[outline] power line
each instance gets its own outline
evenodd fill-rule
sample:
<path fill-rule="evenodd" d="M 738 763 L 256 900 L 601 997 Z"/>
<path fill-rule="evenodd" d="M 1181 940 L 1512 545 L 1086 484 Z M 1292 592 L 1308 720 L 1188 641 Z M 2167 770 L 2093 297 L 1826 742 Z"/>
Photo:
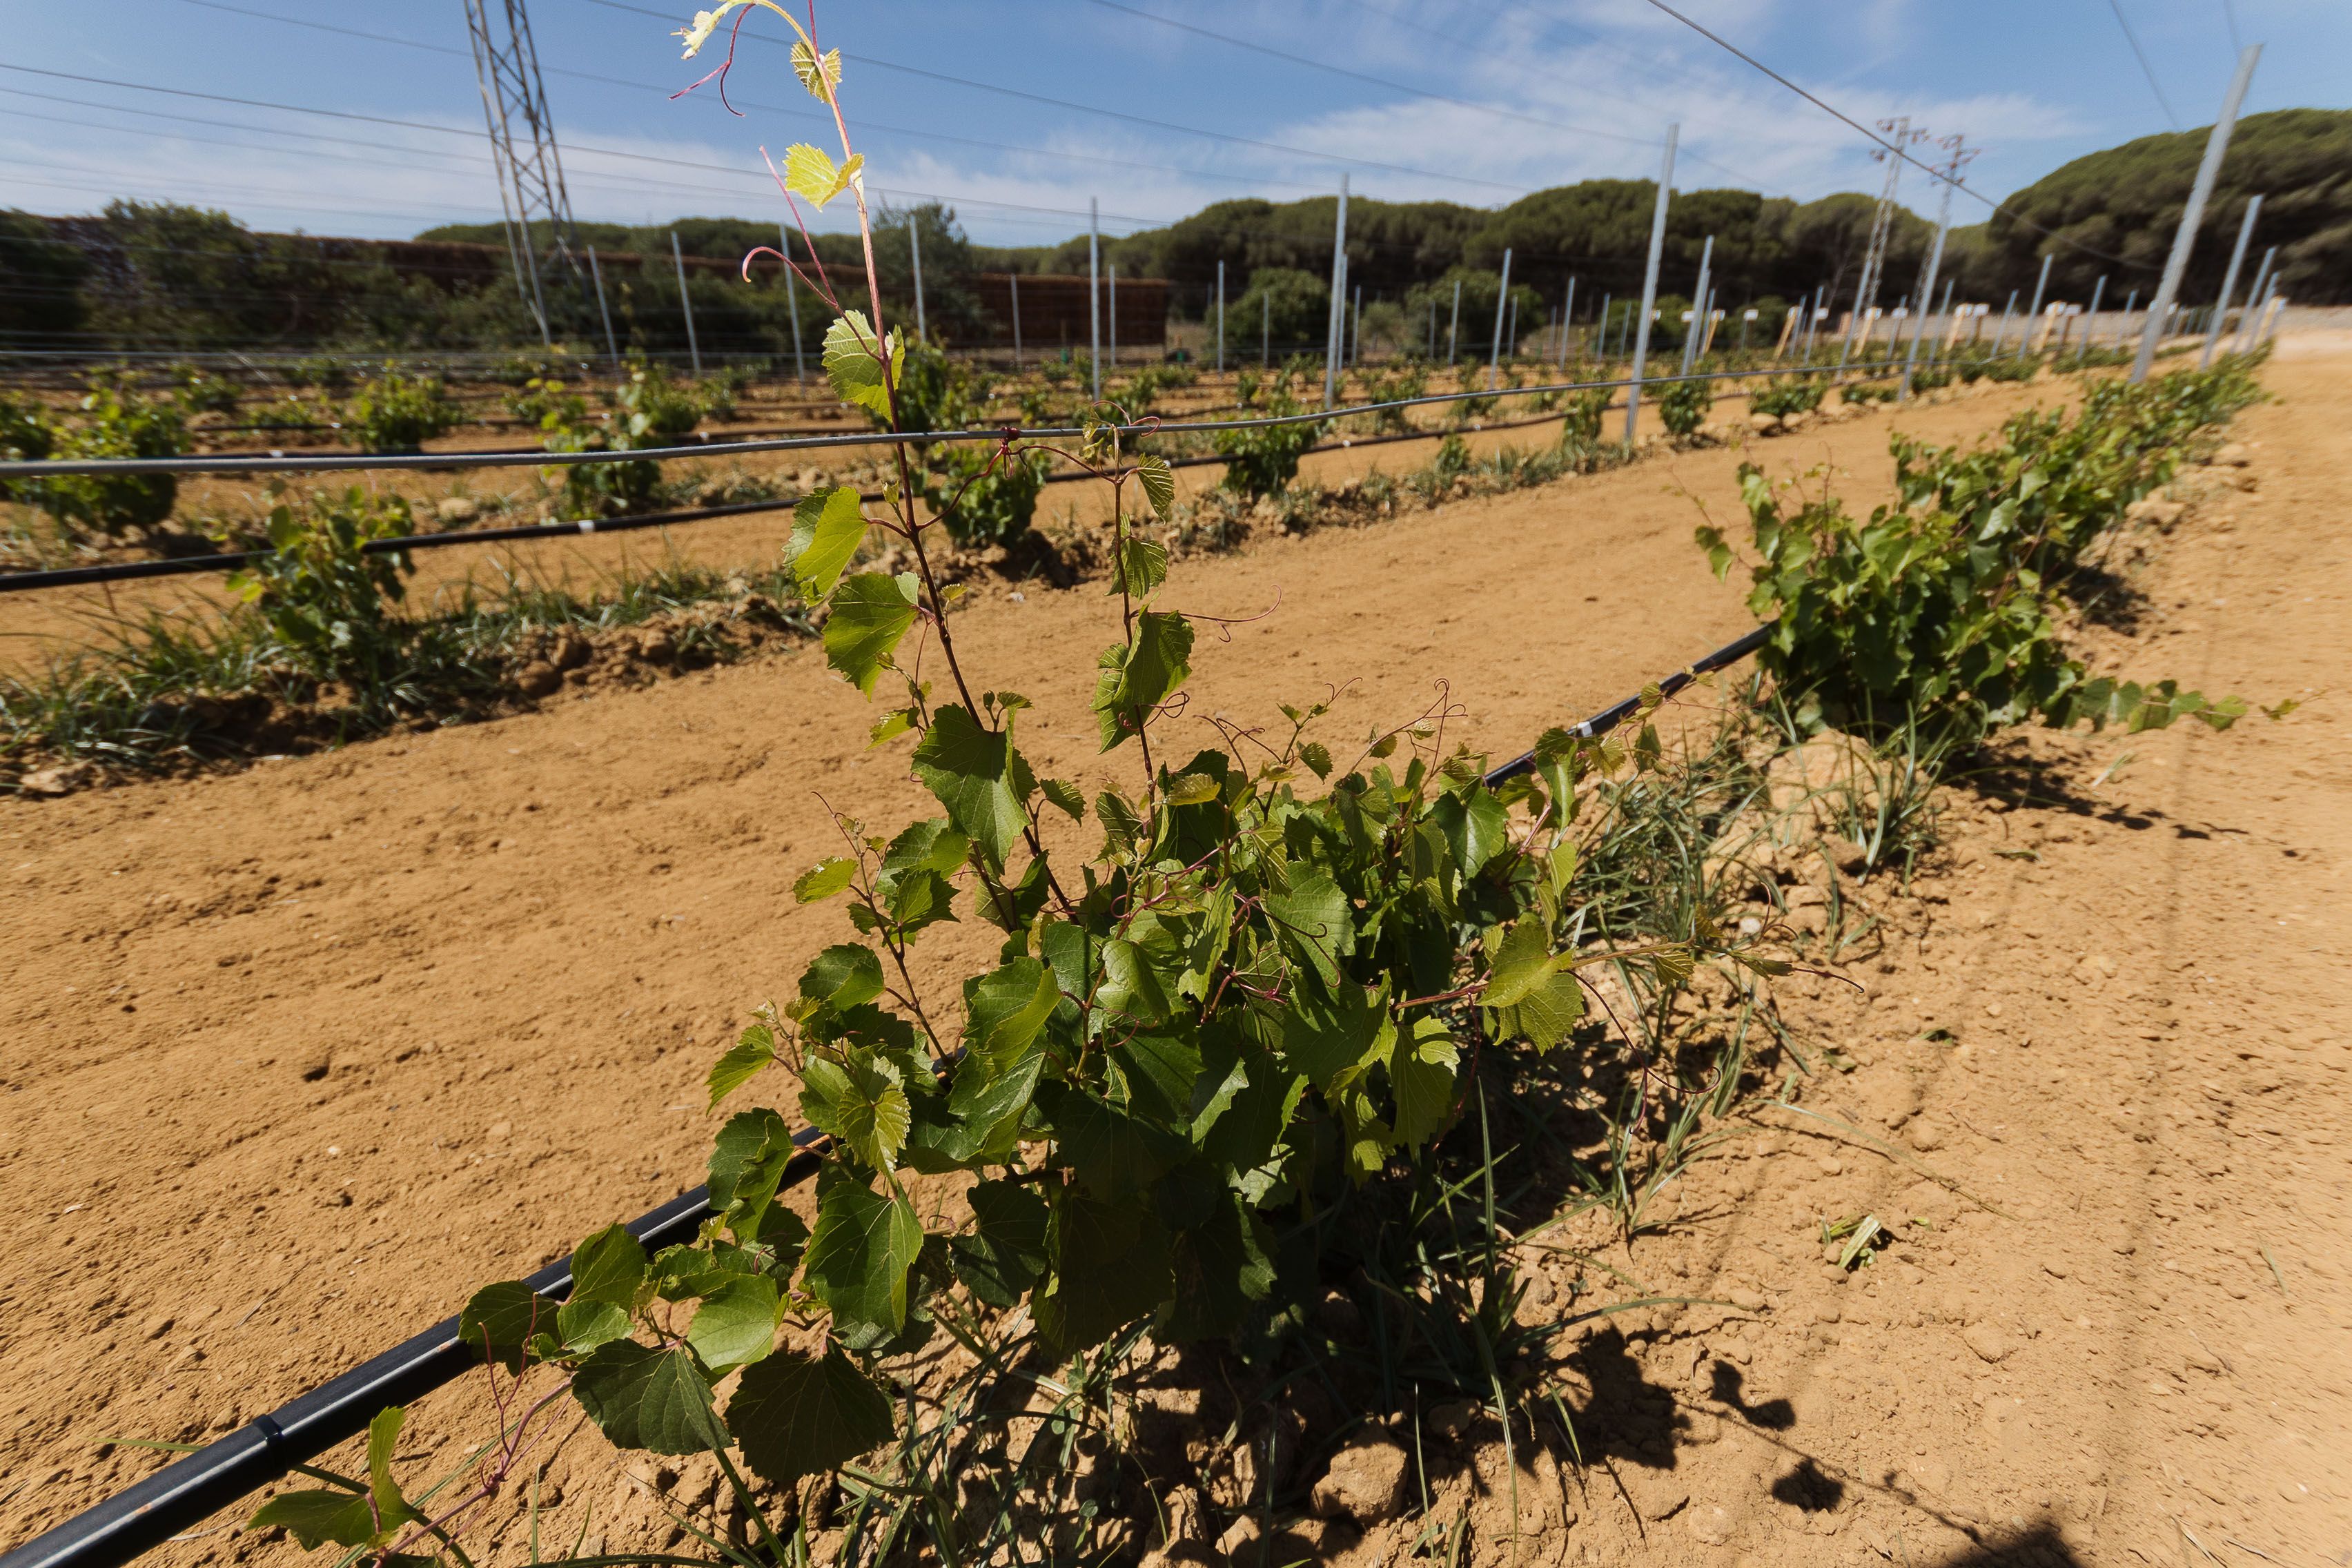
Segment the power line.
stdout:
<path fill-rule="evenodd" d="M 1649 4 L 1705 37 L 1717 46 L 1857 132 L 1894 155 L 1949 184 L 2018 225 L 2084 254 L 2121 266 L 2149 271 L 2158 269 L 2154 264 L 2112 255 L 2058 233 L 1975 191 L 1889 142 L 1871 129 L 1662 0 L 1648 0 Z"/>
<path fill-rule="evenodd" d="M 1358 0 L 1359 5 L 1396 25 L 1433 38 L 1460 52 L 1492 60 L 1525 76 L 1556 86 L 1557 76 L 1547 77 L 1507 53 L 1473 45 L 1445 30 L 1420 23 L 1404 15 L 1364 0 Z M 1763 192 L 1771 189 L 1768 182 L 1690 151 L 1685 145 L 1677 157 L 1707 167 Z M 1621 102 L 1632 108 L 1670 118 L 1652 104 L 1580 81 L 1578 90 Z M 1585 29 L 1570 27 L 1572 31 L 1583 32 L 1595 45 L 1621 56 L 1654 78 L 1655 70 L 1637 56 Z M 1482 8 L 1505 20 L 1517 19 L 1491 6 Z M 1567 26 L 1554 21 L 1549 26 Z"/>
<path fill-rule="evenodd" d="M 357 121 L 479 142 L 484 133 L 471 129 L 350 111 L 289 104 L 1 63 L 0 68 L 55 79 L 282 112 Z M 569 143 L 577 153 L 677 168 L 713 172 L 764 183 L 765 174 L 728 165 L 635 153 L 576 141 Z M 879 193 L 1007 212 L 1074 218 L 1087 216 L 1087 213 L 1032 204 L 1015 204 L 949 193 L 877 188 Z M 267 133 L 265 128 L 128 108 L 31 93 L 26 89 L 0 88 L 0 91 L 11 91 L 142 115 L 221 125 Z M 689 187 L 723 195 L 731 193 L 709 185 L 684 187 L 675 181 L 652 182 L 605 171 L 591 178 L 646 184 L 668 191 Z M 1105 212 L 1102 216 L 1143 230 L 1160 228 L 1171 220 Z M 1227 226 L 1225 233 L 1291 242 L 1298 237 L 1275 230 L 1259 230 Z M 1411 252 L 1415 247 L 1367 241 L 1374 248 Z M 345 212 L 342 216 L 368 216 L 380 215 Z M 467 211 L 473 209 L 453 206 L 444 210 Z M 62 190 L 82 187 L 52 185 Z M 48 184 L 36 180 L 19 183 Z"/>
<path fill-rule="evenodd" d="M 2158 80 L 2151 63 L 2129 22 L 2119 0 L 2109 0 L 2112 10 L 2160 107 L 2174 130 L 2180 130 L 2180 122 L 2165 96 Z"/>
<path fill-rule="evenodd" d="M 473 142 L 484 139 L 484 133 L 476 130 L 351 111 L 297 105 L 58 71 L 0 62 L 0 68 L 50 78 L 271 110 L 325 117 L 459 137 Z M 739 167 L 638 153 L 576 142 L 570 144 L 584 153 L 663 166 L 732 174 L 750 180 L 764 179 L 762 174 Z M 1078 211 L 963 196 L 932 197 L 929 199 L 952 199 L 960 205 L 1076 217 L 1086 216 Z M 1154 227 L 1160 220 L 1110 213 L 1117 221 Z"/>
<path fill-rule="evenodd" d="M 1656 140 L 1562 122 L 1416 88 L 1149 12 L 1111 0 L 1091 0 L 1097 5 L 1258 54 L 1390 90 L 1548 129 L 1597 137 L 1647 148 L 1661 144 Z"/>
<path fill-rule="evenodd" d="M 1529 187 L 1460 174 L 1387 163 L 1261 140 L 1060 99 L 844 50 L 844 60 L 1035 103 L 1181 134 L 1253 147 L 1321 163 L 1336 163 L 1453 183 L 1476 184 L 1520 195 L 1529 194 Z M 663 20 L 675 19 L 668 14 L 615 0 L 586 0 L 590 4 Z M 758 40 L 782 47 L 784 41 L 756 33 Z"/>
<path fill-rule="evenodd" d="M 1108 167 L 1139 170 L 1255 188 L 1272 185 L 1319 191 L 1325 186 L 1306 181 L 1234 175 L 1170 164 L 1007 142 L 873 121 L 860 121 L 866 130 L 999 152 L 1006 152 Z M 417 40 L 343 26 L 227 4 L 221 0 L 184 0 L 189 4 L 257 19 L 370 41 L 467 58 L 465 51 Z M 544 67 L 545 74 L 657 94 L 667 100 L 674 89 L 661 85 L 559 67 Z M 760 111 L 830 126 L 830 118 L 812 111 L 745 99 L 736 100 Z"/>

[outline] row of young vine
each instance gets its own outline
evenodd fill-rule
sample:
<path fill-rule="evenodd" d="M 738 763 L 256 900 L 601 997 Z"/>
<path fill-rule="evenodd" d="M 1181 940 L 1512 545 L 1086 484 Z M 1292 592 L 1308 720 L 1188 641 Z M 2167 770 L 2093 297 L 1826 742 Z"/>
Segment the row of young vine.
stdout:
<path fill-rule="evenodd" d="M 561 1303 L 509 1280 L 473 1297 L 462 1330 L 495 1365 L 542 1382 L 487 1452 L 519 1453 L 522 1431 L 565 1392 L 618 1449 L 714 1458 L 747 1522 L 734 1538 L 697 1530 L 708 1559 L 639 1552 L 604 1560 L 801 1563 L 813 1549 L 803 1478 L 854 1475 L 858 1509 L 834 1545 L 845 1560 L 982 1562 L 1008 1541 L 1085 1534 L 1100 1503 L 1043 1486 L 1019 1510 L 972 1479 L 1007 1448 L 1009 1422 L 927 1380 L 917 1353 L 948 1335 L 981 1377 L 1077 1400 L 1139 1342 L 1265 1346 L 1302 1319 L 1340 1254 L 1360 1276 L 1370 1253 L 1445 1230 L 1398 1295 L 1429 1352 L 1527 1441 L 1536 1433 L 1503 1369 L 1528 1342 L 1497 1254 L 1491 1107 L 1549 1070 L 1612 1068 L 1626 1098 L 1581 1201 L 1616 1202 L 1633 1224 L 1657 1127 L 1728 1113 L 1743 1087 L 1741 1045 L 1693 1073 L 1643 1054 L 1646 1026 L 1587 1015 L 1605 994 L 1670 1022 L 1709 971 L 1711 995 L 1745 1009 L 1793 962 L 1786 927 L 1727 920 L 1691 860 L 1654 853 L 1662 837 L 1705 844 L 1755 804 L 1753 756 L 1661 734 L 1653 691 L 1622 741 L 1547 731 L 1529 772 L 1491 787 L 1444 705 L 1364 735 L 1337 733 L 1328 701 L 1289 708 L 1272 730 L 1218 721 L 1223 743 L 1199 751 L 1175 742 L 1195 623 L 1169 604 L 1170 556 L 1150 534 L 1176 501 L 1165 460 L 1129 453 L 1106 407 L 1075 443 L 1002 440 L 955 487 L 930 483 L 903 447 L 878 517 L 844 486 L 800 504 L 789 554 L 801 593 L 823 606 L 828 665 L 881 704 L 871 743 L 900 750 L 940 813 L 887 831 L 841 816 L 842 848 L 793 883 L 800 902 L 841 901 L 850 929 L 711 1069 L 711 1104 L 790 1089 L 724 1123 L 709 1160 L 711 1215 L 698 1241 L 651 1254 L 618 1226 L 582 1241 Z M 2017 723 L 2231 724 L 2243 704 L 2094 675 L 2059 635 L 2074 574 L 2134 500 L 2167 481 L 2190 442 L 2255 396 L 2247 364 L 2092 388 L 2074 416 L 2029 411 L 1973 451 L 1895 440 L 1898 496 L 1868 516 L 1744 468 L 1747 549 L 1700 530 L 1719 572 L 1747 563 L 1753 610 L 1772 626 L 1758 681 L 1734 696 L 1871 741 L 1924 733 L 1948 758 Z M 1028 701 L 966 661 L 934 555 L 966 493 L 997 473 L 1048 456 L 1087 470 L 1108 490 L 1115 557 L 1091 705 L 1103 755 L 1132 762 L 1127 784 L 1095 792 L 1036 772 L 1020 746 Z M 372 1436 L 368 1476 L 271 1500 L 253 1521 L 387 1562 L 450 1556 L 506 1469 L 443 1505 L 404 1495 L 389 1467 L 403 1412 L 388 1410 Z M 908 428 L 904 338 L 810 279 L 836 312 L 823 363 L 840 396 Z M 841 110 L 841 58 L 792 25 L 796 75 L 841 131 L 840 155 L 795 145 L 783 164 L 789 191 L 817 207 L 846 195 L 866 229 L 865 178 Z M 1002 933 L 992 962 L 948 984 L 922 944 L 944 922 L 971 920 Z M 812 1221 L 782 1191 L 800 1121 L 822 1132 Z M 1484 1180 L 1484 1257 L 1461 1241 L 1454 1201 Z M 689 55 L 747 2 L 730 0 L 688 30 Z M 858 569 L 878 541 L 912 564 L 898 574 Z"/>

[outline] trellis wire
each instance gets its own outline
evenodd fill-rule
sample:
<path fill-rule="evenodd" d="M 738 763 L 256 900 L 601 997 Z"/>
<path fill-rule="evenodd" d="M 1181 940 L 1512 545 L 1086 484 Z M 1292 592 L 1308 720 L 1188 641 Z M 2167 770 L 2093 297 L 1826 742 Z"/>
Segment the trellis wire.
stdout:
<path fill-rule="evenodd" d="M 511 467 L 557 467 L 862 447 L 1003 441 L 1008 438 L 1073 438 L 1087 434 L 1083 426 L 1007 426 L 920 432 L 873 431 L 607 451 L 499 450 L 478 452 L 230 456 L 0 462 L 0 481 L 78 475 L 135 474 L 219 475 Z M 1490 397 L 1526 397 L 1583 390 L 1628 388 L 1677 382 L 1825 374 L 1829 367 L 1712 371 L 1683 375 L 1555 383 L 1521 388 L 1470 391 L 1339 406 L 1299 414 L 1221 421 L 1140 421 L 1115 426 L 1127 436 L 1209 433 L 1274 427 Z M 1896 369 L 1892 361 L 1846 367 L 1846 374 Z"/>

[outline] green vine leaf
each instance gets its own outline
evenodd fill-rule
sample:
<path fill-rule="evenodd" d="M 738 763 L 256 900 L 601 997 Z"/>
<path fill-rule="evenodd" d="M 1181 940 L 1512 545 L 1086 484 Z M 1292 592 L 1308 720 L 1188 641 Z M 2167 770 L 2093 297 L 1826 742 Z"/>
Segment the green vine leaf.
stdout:
<path fill-rule="evenodd" d="M 884 991 L 885 978 L 879 955 L 866 947 L 851 942 L 826 947 L 811 962 L 799 982 L 799 994 L 811 1001 L 826 1003 L 837 1009 L 845 1009 L 876 1000 Z"/>
<path fill-rule="evenodd" d="M 909 1131 L 913 1113 L 897 1065 L 862 1046 L 846 1051 L 838 1061 L 814 1055 L 805 1064 L 799 1107 L 808 1123 L 837 1139 L 866 1165 L 886 1172 L 894 1169 Z"/>
<path fill-rule="evenodd" d="M 727 1411 L 727 1424 L 751 1469 L 772 1485 L 788 1488 L 805 1476 L 828 1472 L 887 1442 L 895 1430 L 890 1400 L 838 1349 L 830 1347 L 821 1360 L 795 1354 L 772 1355 L 745 1371 Z"/>
<path fill-rule="evenodd" d="M 1153 710 L 1167 700 L 1187 679 L 1193 634 L 1189 623 L 1178 614 L 1146 612 L 1136 616 L 1133 644 L 1112 645 L 1100 655 L 1096 695 L 1092 706 L 1099 720 L 1102 752 L 1108 752 L 1140 732 Z"/>
<path fill-rule="evenodd" d="M 757 1362 L 772 1352 L 782 1303 L 776 1280 L 761 1275 L 738 1276 L 704 1298 L 687 1332 L 687 1342 L 715 1377 Z"/>
<path fill-rule="evenodd" d="M 1106 593 L 1114 596 L 1123 592 L 1138 600 L 1147 598 L 1166 581 L 1169 563 L 1167 549 L 1157 542 L 1130 534 L 1121 540 L 1112 582 Z"/>
<path fill-rule="evenodd" d="M 829 858 L 803 874 L 794 882 L 793 892 L 796 901 L 805 903 L 822 900 L 846 889 L 852 883 L 859 868 L 855 860 L 844 858 Z"/>
<path fill-rule="evenodd" d="M 919 585 L 913 574 L 887 574 L 867 572 L 850 577 L 835 589 L 822 637 L 829 665 L 870 697 L 876 680 L 917 618 Z"/>
<path fill-rule="evenodd" d="M 803 595 L 814 602 L 830 594 L 866 538 L 868 528 L 856 487 L 845 485 L 803 496 L 794 507 L 794 524 L 786 552 Z"/>
<path fill-rule="evenodd" d="M 1014 746 L 1009 730 L 987 731 L 964 707 L 950 704 L 940 710 L 913 755 L 914 773 L 947 810 L 952 822 L 982 849 L 992 868 L 1000 868 L 1030 824 L 1025 804 L 1035 787 L 1035 779 Z"/>
<path fill-rule="evenodd" d="M 799 38 L 793 44 L 790 58 L 795 77 L 810 94 L 821 101 L 830 104 L 843 75 L 840 51 L 836 48 L 820 55 L 806 38 Z"/>
<path fill-rule="evenodd" d="M 858 1178 L 829 1166 L 819 1177 L 817 1221 L 805 1260 L 803 1278 L 840 1324 L 878 1329 L 894 1335 L 906 1326 L 908 1304 L 908 1275 L 921 1247 L 924 1230 L 911 1205 L 895 1191 L 877 1195 Z"/>
<path fill-rule="evenodd" d="M 1165 459 L 1156 455 L 1148 455 L 1139 458 L 1136 473 L 1155 516 L 1163 523 L 1169 521 L 1175 500 L 1175 483 L 1172 472 Z M 1160 568 L 1164 576 L 1165 558 L 1163 551 Z"/>
<path fill-rule="evenodd" d="M 905 344 L 897 333 L 890 334 L 887 344 L 881 342 L 865 314 L 852 309 L 830 324 L 823 344 L 823 365 L 838 396 L 887 421 L 892 417 L 891 388 L 898 384 L 905 357 Z M 889 362 L 887 375 L 882 357 L 887 350 Z"/>
<path fill-rule="evenodd" d="M 713 1110 L 776 1058 L 774 1029 L 763 1022 L 745 1027 L 738 1040 L 713 1067 L 708 1078 L 709 1109 Z"/>
<path fill-rule="evenodd" d="M 686 1349 L 656 1350 L 629 1340 L 616 1340 L 598 1346 L 576 1369 L 571 1389 L 583 1410 L 615 1447 L 670 1455 L 692 1455 L 725 1447 L 726 1436 L 714 1414 L 710 1386 Z"/>

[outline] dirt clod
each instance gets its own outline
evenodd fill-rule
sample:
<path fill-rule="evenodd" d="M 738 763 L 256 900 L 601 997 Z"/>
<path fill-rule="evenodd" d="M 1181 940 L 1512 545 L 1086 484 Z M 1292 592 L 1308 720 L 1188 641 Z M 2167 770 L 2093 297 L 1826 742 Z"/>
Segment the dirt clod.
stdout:
<path fill-rule="evenodd" d="M 1409 1458 L 1402 1447 L 1377 1438 L 1351 1444 L 1334 1456 L 1326 1473 L 1312 1489 L 1311 1502 L 1315 1513 L 1326 1517 L 1346 1515 L 1367 1526 L 1387 1520 L 1404 1505 Z"/>

